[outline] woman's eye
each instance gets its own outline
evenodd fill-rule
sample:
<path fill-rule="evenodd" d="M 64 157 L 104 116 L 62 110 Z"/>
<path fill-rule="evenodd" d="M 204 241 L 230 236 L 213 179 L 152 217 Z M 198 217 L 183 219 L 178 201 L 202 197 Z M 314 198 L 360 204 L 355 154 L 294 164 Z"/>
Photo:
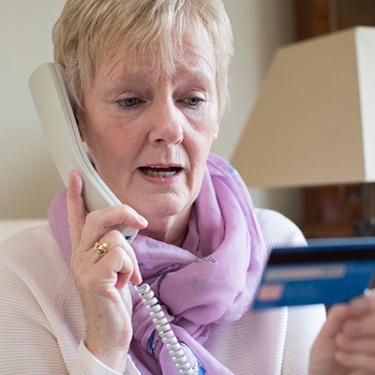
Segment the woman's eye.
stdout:
<path fill-rule="evenodd" d="M 122 99 L 117 101 L 117 103 L 124 107 L 132 107 L 139 103 L 139 99 L 135 98 L 125 98 L 127 99 Z"/>
<path fill-rule="evenodd" d="M 203 100 L 197 97 L 194 97 L 186 99 L 186 101 L 189 106 L 194 106 L 192 107 L 199 105 Z"/>

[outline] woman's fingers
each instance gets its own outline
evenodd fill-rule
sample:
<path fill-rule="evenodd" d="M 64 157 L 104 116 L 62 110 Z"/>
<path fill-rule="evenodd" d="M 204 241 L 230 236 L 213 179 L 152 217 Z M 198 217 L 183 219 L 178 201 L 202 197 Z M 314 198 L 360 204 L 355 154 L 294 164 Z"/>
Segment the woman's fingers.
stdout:
<path fill-rule="evenodd" d="M 72 244 L 72 257 L 71 268 L 80 296 L 84 312 L 87 331 L 85 335 L 85 343 L 89 350 L 98 358 L 107 364 L 123 365 L 124 355 L 127 351 L 132 334 L 130 319 L 131 301 L 129 290 L 126 285 L 128 281 L 138 284 L 142 281 L 138 265 L 133 249 L 120 231 L 111 229 L 116 225 L 123 224 L 136 229 L 141 229 L 147 226 L 147 221 L 133 209 L 126 205 L 110 206 L 87 214 L 82 194 L 83 184 L 79 174 L 75 171 L 71 171 L 70 176 L 67 199 L 69 217 L 70 233 Z"/>
<path fill-rule="evenodd" d="M 107 250 L 115 250 L 105 263 L 107 263 L 114 258 L 111 264 L 111 273 L 117 273 L 117 279 L 116 286 L 125 285 L 125 279 L 137 284 L 142 281 L 137 261 L 134 252 L 121 233 L 117 231 L 112 231 L 111 227 L 121 224 L 128 225 L 135 229 L 141 229 L 147 226 L 147 221 L 133 209 L 126 205 L 110 206 L 100 210 L 87 214 L 85 208 L 84 201 L 82 195 L 83 185 L 82 180 L 77 171 L 70 171 L 67 201 L 69 216 L 70 233 L 71 237 L 74 259 L 79 253 L 82 255 L 87 252 L 93 252 L 89 257 L 94 257 L 95 261 L 99 259 L 94 249 L 95 243 L 99 241 L 109 244 L 110 248 Z"/>
<path fill-rule="evenodd" d="M 73 249 L 79 248 L 89 250 L 97 240 L 101 238 L 110 228 L 119 224 L 124 224 L 136 229 L 143 229 L 148 225 L 147 221 L 133 209 L 126 205 L 109 206 L 103 209 L 86 214 L 84 202 L 82 195 L 82 191 L 83 185 L 82 180 L 77 171 L 70 171 L 68 193 L 67 199 L 69 218 L 70 231 Z"/>
<path fill-rule="evenodd" d="M 374 289 L 370 290 L 370 288 L 363 296 L 353 299 L 348 306 L 349 308 L 349 313 L 354 317 L 369 313 L 371 311 L 375 313 L 375 291 Z"/>
<path fill-rule="evenodd" d="M 347 309 L 345 305 L 338 305 L 332 306 L 328 314 L 326 323 L 324 325 L 320 335 L 325 339 L 329 340 L 333 340 L 335 336 L 341 329 L 344 322 L 347 317 Z"/>
<path fill-rule="evenodd" d="M 355 338 L 339 333 L 335 340 L 340 350 L 350 352 L 360 352 L 370 354 L 375 356 L 375 337 L 372 336 L 355 339 Z"/>
<path fill-rule="evenodd" d="M 107 233 L 99 242 L 99 244 L 107 244 L 107 250 L 105 254 L 101 256 L 95 253 L 93 249 L 93 262 L 101 262 L 103 266 L 108 265 L 108 270 L 117 275 L 113 275 L 117 278 L 115 285 L 120 290 L 129 279 L 134 284 L 138 284 L 142 282 L 142 279 L 137 261 L 134 252 L 120 232 L 114 230 Z"/>
<path fill-rule="evenodd" d="M 337 305 L 333 306 L 330 310 L 325 323 L 313 346 L 310 365 L 310 374 L 341 374 L 364 375 L 375 374 L 375 293 L 369 293 L 366 295 L 358 298 L 347 304 Z"/>
<path fill-rule="evenodd" d="M 353 300 L 347 307 L 347 317 L 343 323 L 341 331 L 336 335 L 335 340 L 338 349 L 335 354 L 336 360 L 343 365 L 353 369 L 357 369 L 363 371 L 368 371 L 372 374 L 375 374 L 375 293 L 370 293 L 367 295 Z"/>
<path fill-rule="evenodd" d="M 80 245 L 83 248 L 88 249 L 93 246 L 93 237 L 96 241 L 103 237 L 107 231 L 111 230 L 111 228 L 119 224 L 124 224 L 136 229 L 142 229 L 147 225 L 147 221 L 133 209 L 126 205 L 118 205 L 116 206 L 110 206 L 100 210 L 88 213 L 85 220 L 85 224 L 81 232 Z"/>
<path fill-rule="evenodd" d="M 368 355 L 362 352 L 353 352 L 337 351 L 335 354 L 335 359 L 343 366 L 349 369 L 353 369 L 353 372 L 346 372 L 352 374 L 362 374 L 366 375 L 375 374 L 375 359 L 372 353 Z"/>
<path fill-rule="evenodd" d="M 107 231 L 118 224 L 124 224 L 136 229 L 143 229 L 148 225 L 147 220 L 140 215 L 133 209 L 126 205 L 111 206 L 86 214 L 84 202 L 82 195 L 83 184 L 78 172 L 74 170 L 70 172 L 67 199 L 69 218 L 70 231 L 73 249 L 79 248 L 89 250 L 97 240 L 104 236 Z"/>
<path fill-rule="evenodd" d="M 71 240 L 73 249 L 77 248 L 80 242 L 81 234 L 85 222 L 86 212 L 84 202 L 82 196 L 83 182 L 77 171 L 72 170 L 69 175 L 69 184 L 67 192 L 67 198 L 68 216 Z"/>

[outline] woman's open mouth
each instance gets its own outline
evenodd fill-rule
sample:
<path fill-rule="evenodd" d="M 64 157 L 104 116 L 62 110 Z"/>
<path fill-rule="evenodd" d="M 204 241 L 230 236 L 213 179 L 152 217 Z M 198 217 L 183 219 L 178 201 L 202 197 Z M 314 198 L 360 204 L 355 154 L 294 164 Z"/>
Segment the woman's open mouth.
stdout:
<path fill-rule="evenodd" d="M 151 177 L 169 177 L 173 176 L 183 169 L 179 167 L 170 167 L 152 166 L 148 166 L 146 167 L 141 167 L 140 170 L 148 176 Z"/>

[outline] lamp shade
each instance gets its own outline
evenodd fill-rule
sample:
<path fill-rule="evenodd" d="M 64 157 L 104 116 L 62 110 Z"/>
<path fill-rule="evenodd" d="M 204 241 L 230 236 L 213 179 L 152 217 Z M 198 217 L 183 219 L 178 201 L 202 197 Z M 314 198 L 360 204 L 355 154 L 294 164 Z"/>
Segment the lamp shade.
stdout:
<path fill-rule="evenodd" d="M 240 173 L 249 187 L 277 187 L 310 186 L 326 184 L 354 183 L 375 181 L 375 27 L 357 27 L 281 47 L 277 52 L 264 81 L 258 98 L 232 160 L 234 166 Z"/>

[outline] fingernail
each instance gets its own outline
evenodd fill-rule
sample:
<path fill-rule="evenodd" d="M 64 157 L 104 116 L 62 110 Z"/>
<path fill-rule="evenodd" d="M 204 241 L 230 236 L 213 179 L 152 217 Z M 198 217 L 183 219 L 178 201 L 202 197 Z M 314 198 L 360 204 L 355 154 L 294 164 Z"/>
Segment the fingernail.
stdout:
<path fill-rule="evenodd" d="M 148 224 L 148 221 L 142 216 L 138 214 L 138 218 L 141 223 L 145 226 L 149 225 Z"/>
<path fill-rule="evenodd" d="M 136 275 L 138 279 L 138 284 L 141 284 L 143 280 L 140 270 L 139 269 L 136 271 Z"/>

